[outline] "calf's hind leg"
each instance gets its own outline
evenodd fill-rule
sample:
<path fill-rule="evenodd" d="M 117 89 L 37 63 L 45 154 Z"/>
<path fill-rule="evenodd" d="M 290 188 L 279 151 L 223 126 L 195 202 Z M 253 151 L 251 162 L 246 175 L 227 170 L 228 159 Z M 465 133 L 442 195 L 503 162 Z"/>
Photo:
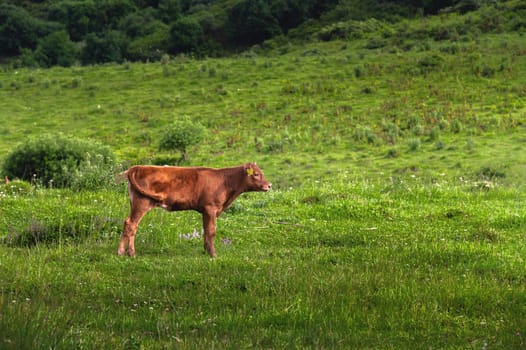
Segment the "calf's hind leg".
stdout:
<path fill-rule="evenodd" d="M 136 233 L 137 228 L 141 220 L 147 212 L 153 208 L 154 206 L 151 200 L 147 198 L 137 198 L 137 196 L 133 196 L 130 188 L 130 196 L 131 200 L 130 203 L 131 209 L 130 214 L 124 223 L 123 231 L 121 236 L 120 243 L 118 249 L 118 255 L 122 256 L 126 252 L 126 248 L 128 248 L 128 255 L 134 258 L 135 254 L 134 241 Z"/>

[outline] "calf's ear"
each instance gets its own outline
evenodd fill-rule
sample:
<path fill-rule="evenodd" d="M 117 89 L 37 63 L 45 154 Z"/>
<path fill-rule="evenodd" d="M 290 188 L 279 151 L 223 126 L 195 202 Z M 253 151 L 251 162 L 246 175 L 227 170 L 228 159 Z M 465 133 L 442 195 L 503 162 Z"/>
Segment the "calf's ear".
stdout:
<path fill-rule="evenodd" d="M 256 163 L 254 163 L 250 162 L 245 164 L 244 168 L 248 176 L 250 176 L 254 175 L 255 171 L 259 169 Z"/>

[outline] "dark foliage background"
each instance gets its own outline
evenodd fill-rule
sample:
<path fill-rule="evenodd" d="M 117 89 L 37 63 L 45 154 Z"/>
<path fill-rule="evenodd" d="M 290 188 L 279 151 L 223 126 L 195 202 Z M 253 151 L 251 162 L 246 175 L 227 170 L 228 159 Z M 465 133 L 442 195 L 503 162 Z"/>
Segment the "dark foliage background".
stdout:
<path fill-rule="evenodd" d="M 117 0 L 53 0 L 33 1 L 1 0 L 0 5 L 0 60 L 24 66 L 37 66 L 46 67 L 56 65 L 69 66 L 75 63 L 88 64 L 111 62 L 159 60 L 164 54 L 191 54 L 195 56 L 218 56 L 231 54 L 279 36 L 285 36 L 294 29 L 295 38 L 307 38 L 312 28 L 350 20 L 366 20 L 372 18 L 389 21 L 433 14 L 443 11 L 468 12 L 485 5 L 499 3 L 495 0 L 389 0 L 380 1 L 346 0 Z"/>

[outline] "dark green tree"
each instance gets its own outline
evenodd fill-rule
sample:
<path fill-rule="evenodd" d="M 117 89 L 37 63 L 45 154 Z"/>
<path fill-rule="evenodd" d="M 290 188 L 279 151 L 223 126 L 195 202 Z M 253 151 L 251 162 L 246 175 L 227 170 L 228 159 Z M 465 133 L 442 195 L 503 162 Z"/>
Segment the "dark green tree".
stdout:
<path fill-rule="evenodd" d="M 116 31 L 108 31 L 99 35 L 91 33 L 86 36 L 85 45 L 81 51 L 80 57 L 83 64 L 88 64 L 111 62 L 121 63 L 124 59 L 128 40 L 122 32 Z"/>
<path fill-rule="evenodd" d="M 231 42 L 235 46 L 248 46 L 259 43 L 281 33 L 278 21 L 272 14 L 267 1 L 261 0 L 244 0 L 232 7 L 228 15 L 227 29 Z"/>
<path fill-rule="evenodd" d="M 132 60 L 151 61 L 158 61 L 166 52 L 169 45 L 169 29 L 167 25 L 162 22 L 157 20 L 148 24 L 148 34 L 136 37 L 129 42 L 126 51 L 126 59 Z"/>
<path fill-rule="evenodd" d="M 180 0 L 160 0 L 158 7 L 159 17 L 162 21 L 166 23 L 170 23 L 180 18 L 182 14 L 182 9 Z"/>
<path fill-rule="evenodd" d="M 156 18 L 157 12 L 154 8 L 148 8 L 139 12 L 135 12 L 131 13 L 120 19 L 117 28 L 131 38 L 139 37 L 143 36 L 148 35 L 156 31 L 156 27 L 163 24 Z"/>
<path fill-rule="evenodd" d="M 107 0 L 103 1 L 96 1 L 96 17 L 92 20 L 98 24 L 98 30 L 105 29 L 109 27 L 114 27 L 119 20 L 129 14 L 137 11 L 137 8 L 134 3 L 129 0 Z"/>
<path fill-rule="evenodd" d="M 77 50 L 75 44 L 71 42 L 69 35 L 65 30 L 52 33 L 40 40 L 37 48 L 35 52 L 35 58 L 41 67 L 42 66 L 49 67 L 57 65 L 67 67 L 73 65 L 77 57 Z"/>
<path fill-rule="evenodd" d="M 79 41 L 83 39 L 85 35 L 95 29 L 95 24 L 91 22 L 96 16 L 96 7 L 93 0 L 82 0 L 78 1 L 70 0 L 63 0 L 52 4 L 49 8 L 49 19 L 62 23 L 65 25 L 72 40 Z"/>
<path fill-rule="evenodd" d="M 159 3 L 159 0 L 133 0 L 133 1 L 138 8 L 144 9 L 149 7 L 152 8 L 157 8 Z"/>
<path fill-rule="evenodd" d="M 196 21 L 187 17 L 183 17 L 173 23 L 170 29 L 170 48 L 172 53 L 197 52 L 203 41 L 203 30 L 200 24 Z"/>
<path fill-rule="evenodd" d="M 309 2 L 301 0 L 273 0 L 270 4 L 270 10 L 272 14 L 278 22 L 280 27 L 285 33 L 289 30 L 297 26 L 301 23 L 308 18 L 309 6 Z"/>
<path fill-rule="evenodd" d="M 310 0 L 308 1 L 309 5 L 309 14 L 311 18 L 316 18 L 314 19 L 320 18 L 322 14 L 331 9 L 337 4 L 343 2 L 342 0 Z"/>
<path fill-rule="evenodd" d="M 24 48 L 29 49 L 35 49 L 40 38 L 53 32 L 61 29 L 64 27 L 58 23 L 49 22 L 32 17 L 25 9 L 9 4 L 3 3 L 0 6 L 0 54 L 5 55 L 16 55 L 20 53 L 20 49 Z"/>

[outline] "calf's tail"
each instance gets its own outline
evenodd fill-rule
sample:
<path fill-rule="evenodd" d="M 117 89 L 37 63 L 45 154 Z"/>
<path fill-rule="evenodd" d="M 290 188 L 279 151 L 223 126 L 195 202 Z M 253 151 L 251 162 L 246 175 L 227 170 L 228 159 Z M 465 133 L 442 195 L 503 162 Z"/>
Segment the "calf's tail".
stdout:
<path fill-rule="evenodd" d="M 115 175 L 115 182 L 118 184 L 128 180 L 128 170 L 127 170 Z"/>
<path fill-rule="evenodd" d="M 129 183 L 129 187 L 133 189 L 142 195 L 159 202 L 163 202 L 166 198 L 166 194 L 161 191 L 160 193 L 154 191 L 147 185 L 148 181 L 142 181 L 147 183 L 146 184 L 140 185 L 137 180 L 137 177 L 141 178 L 141 174 L 137 173 L 141 171 L 141 167 L 132 167 L 126 171 L 127 172 L 122 173 L 125 179 L 127 179 Z"/>

